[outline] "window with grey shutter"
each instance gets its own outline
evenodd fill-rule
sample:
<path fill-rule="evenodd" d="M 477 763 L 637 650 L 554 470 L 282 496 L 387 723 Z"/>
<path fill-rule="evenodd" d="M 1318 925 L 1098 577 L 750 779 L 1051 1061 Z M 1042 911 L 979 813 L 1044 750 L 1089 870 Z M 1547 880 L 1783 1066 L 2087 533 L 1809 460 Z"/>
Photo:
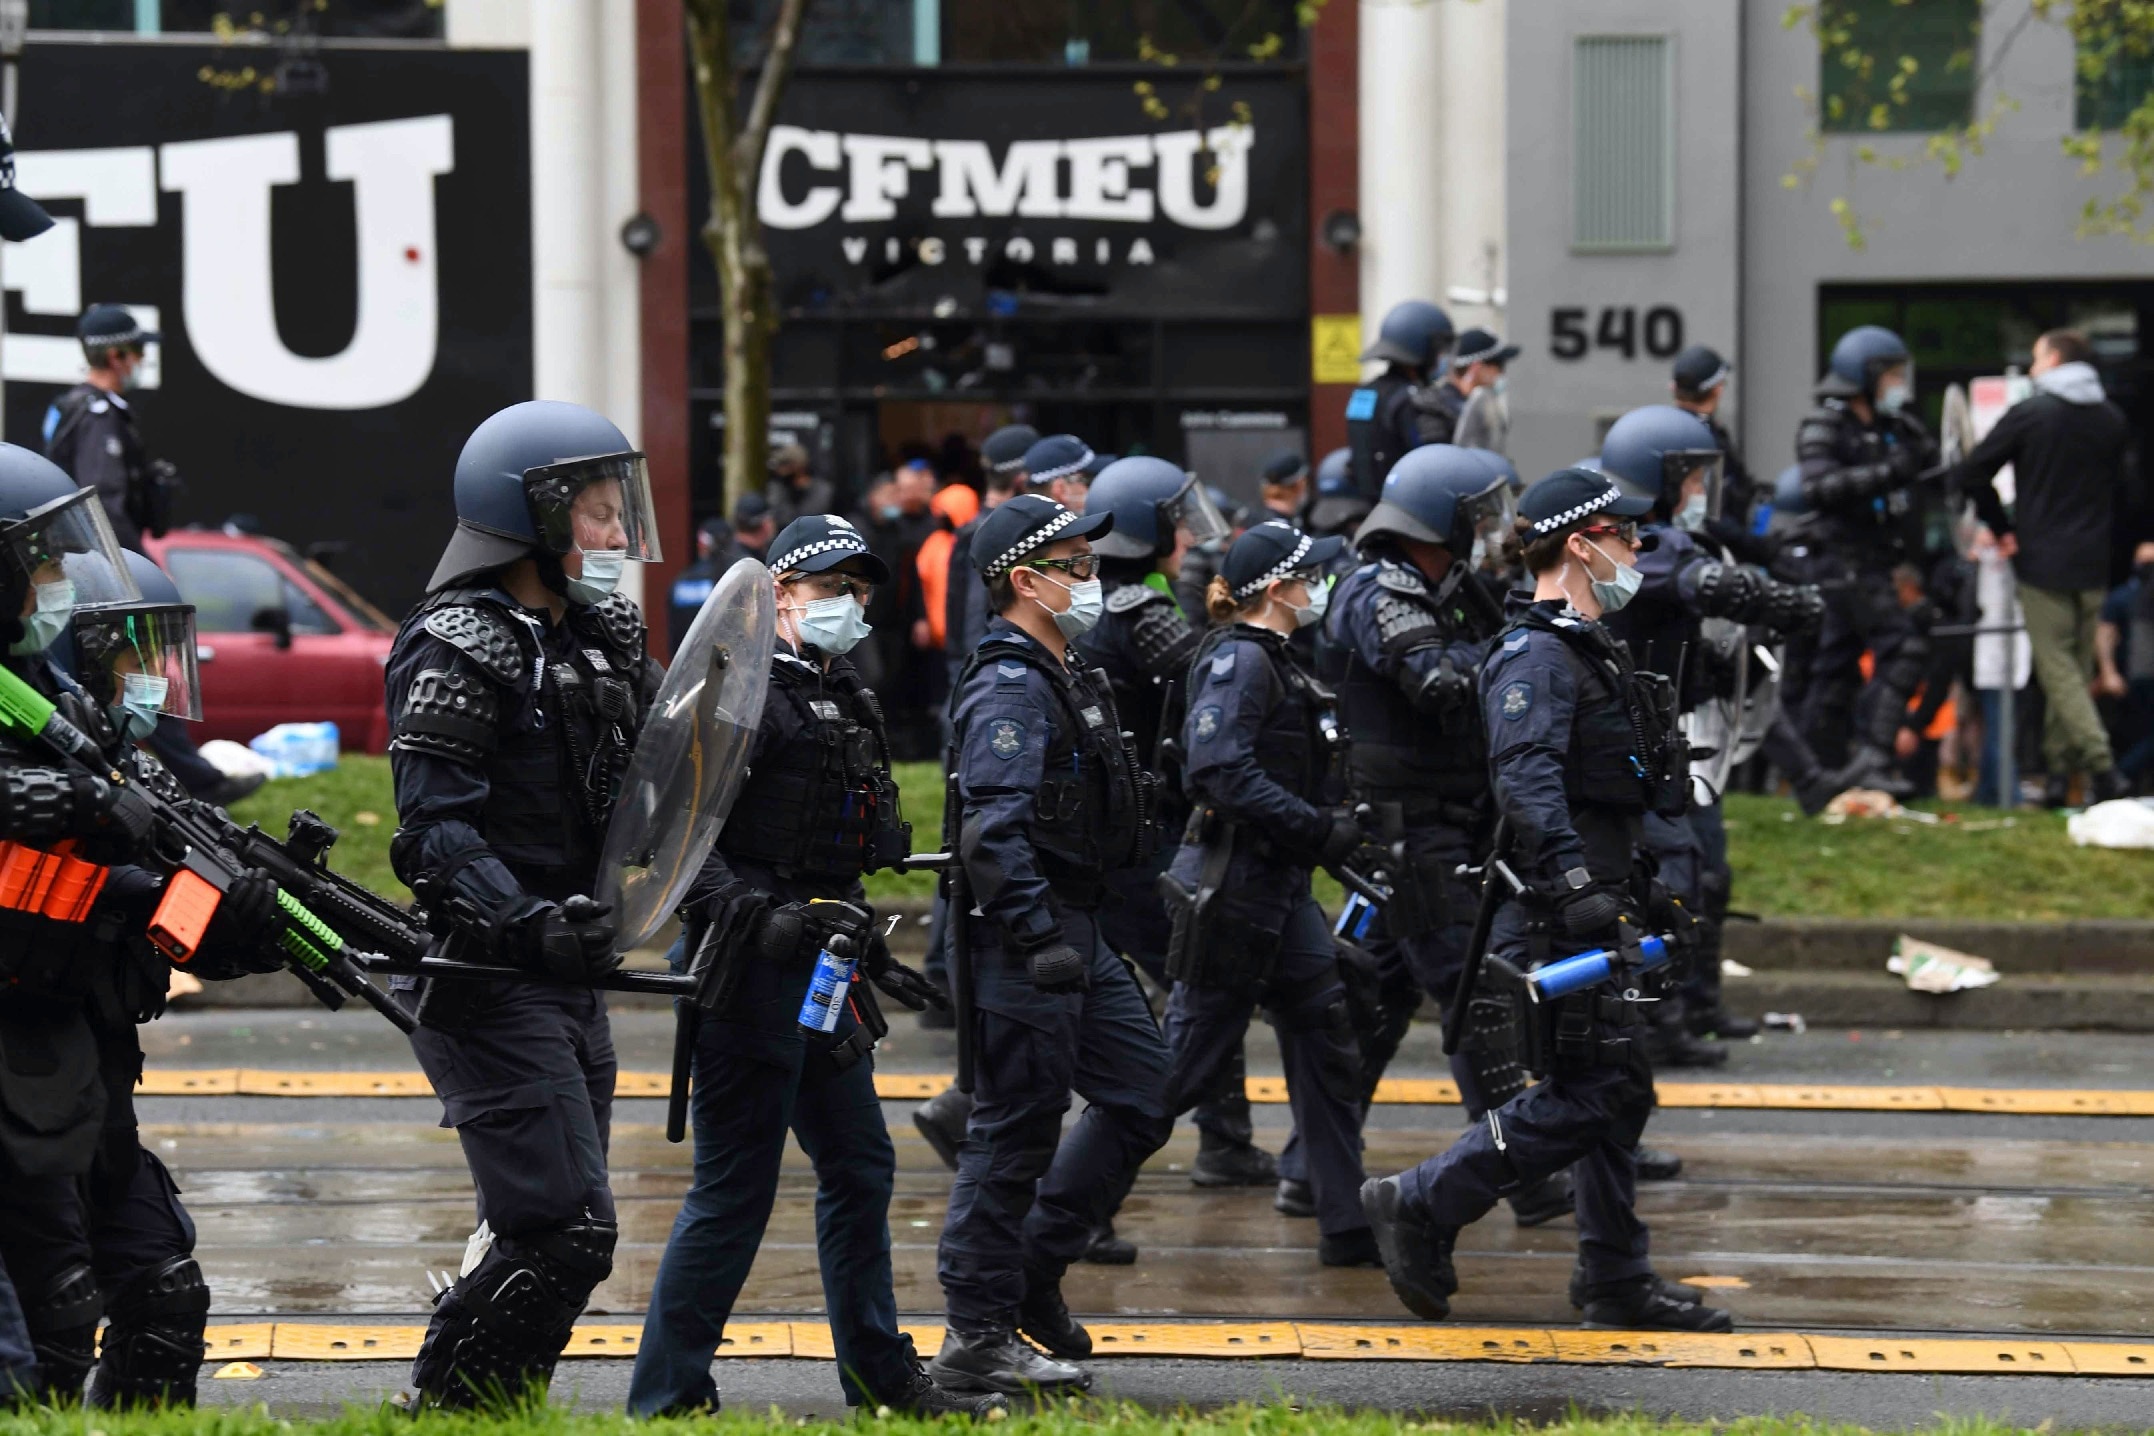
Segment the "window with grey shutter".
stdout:
<path fill-rule="evenodd" d="M 1666 35 L 1577 36 L 1573 56 L 1573 249 L 1581 251 L 1627 251 L 1667 249 L 1673 246 L 1674 172 L 1672 44 Z"/>

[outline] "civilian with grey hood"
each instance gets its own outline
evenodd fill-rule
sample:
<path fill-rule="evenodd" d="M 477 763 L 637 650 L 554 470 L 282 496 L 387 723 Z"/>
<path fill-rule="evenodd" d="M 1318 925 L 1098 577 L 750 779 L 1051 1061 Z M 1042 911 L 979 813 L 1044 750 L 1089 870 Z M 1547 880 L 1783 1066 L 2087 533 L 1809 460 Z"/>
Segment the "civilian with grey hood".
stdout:
<path fill-rule="evenodd" d="M 2088 690 L 2096 661 L 2095 630 L 2108 578 L 2112 517 L 2130 464 L 2130 425 L 2124 413 L 2104 395 L 2087 338 L 2075 330 L 2054 330 L 2037 338 L 2030 367 L 2035 393 L 2006 412 L 1955 473 L 2015 566 L 2035 668 L 2047 700 L 2044 739 L 2053 802 L 2061 804 L 2070 773 L 2088 774 L 2090 802 L 2123 795 L 2128 791 Z M 2015 500 L 2008 514 L 1991 479 L 2007 462 L 2014 467 Z"/>

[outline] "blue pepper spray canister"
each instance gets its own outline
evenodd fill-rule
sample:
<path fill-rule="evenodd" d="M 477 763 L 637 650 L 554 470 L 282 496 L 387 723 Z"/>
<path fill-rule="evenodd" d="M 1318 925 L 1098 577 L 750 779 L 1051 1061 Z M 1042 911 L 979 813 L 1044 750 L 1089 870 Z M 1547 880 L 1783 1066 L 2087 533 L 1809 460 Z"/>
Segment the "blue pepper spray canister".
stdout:
<path fill-rule="evenodd" d="M 799 1025 L 808 1031 L 827 1034 L 834 1031 L 848 996 L 858 963 L 853 939 L 840 934 L 831 936 L 820 952 L 798 1016 Z"/>

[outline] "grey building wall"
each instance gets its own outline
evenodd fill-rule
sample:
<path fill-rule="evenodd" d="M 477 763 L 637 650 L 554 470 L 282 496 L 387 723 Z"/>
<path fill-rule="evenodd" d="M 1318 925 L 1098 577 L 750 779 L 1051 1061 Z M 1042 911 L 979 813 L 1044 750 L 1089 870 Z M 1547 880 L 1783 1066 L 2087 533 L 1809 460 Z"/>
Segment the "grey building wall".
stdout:
<path fill-rule="evenodd" d="M 1733 357 L 1735 342 L 1741 240 L 1739 95 L 1741 10 L 1736 4 L 1672 0 L 1536 0 L 1511 6 L 1507 31 L 1507 162 L 1510 320 L 1524 352 L 1511 371 L 1512 457 L 1528 481 L 1598 450 L 1598 436 L 1613 417 L 1640 404 L 1666 401 L 1671 357 L 1651 354 L 1638 334 L 1631 355 L 1594 343 L 1606 314 L 1615 339 L 1628 309 L 1638 330 L 1653 309 L 1672 308 L 1682 316 L 1682 343 L 1705 342 Z M 1665 34 L 1674 40 L 1674 243 L 1663 252 L 1586 253 L 1573 250 L 1573 63 L 1578 36 Z M 1562 311 L 1582 311 L 1588 345 L 1582 358 L 1559 359 L 1554 331 Z"/>
<path fill-rule="evenodd" d="M 1920 159 L 1925 135 L 1887 135 L 1866 139 L 1881 157 L 1906 157 L 1910 165 L 1900 171 L 1856 160 L 1857 137 L 1830 137 L 1814 178 L 1788 189 L 1782 179 L 1809 150 L 1809 111 L 1794 91 L 1818 88 L 1817 47 L 1807 29 L 1782 29 L 1780 0 L 1745 0 L 1743 343 L 1737 360 L 1746 456 L 1754 470 L 1768 476 L 1792 461 L 1793 436 L 1825 356 L 1818 352 L 1816 309 L 1819 286 L 1839 282 L 1924 284 L 1952 280 L 2011 281 L 2146 279 L 2154 275 L 2154 250 L 2123 237 L 2080 239 L 2073 234 L 2085 199 L 2115 187 L 2115 176 L 2084 178 L 2058 148 L 2074 118 L 2073 50 L 2062 26 L 2038 21 L 2024 25 L 2028 0 L 1993 0 L 1985 6 L 1977 115 L 1986 114 L 1999 93 L 2016 100 L 1980 156 L 1970 157 L 1956 179 Z M 1866 248 L 1850 249 L 1828 204 L 1844 193 L 1864 222 Z"/>

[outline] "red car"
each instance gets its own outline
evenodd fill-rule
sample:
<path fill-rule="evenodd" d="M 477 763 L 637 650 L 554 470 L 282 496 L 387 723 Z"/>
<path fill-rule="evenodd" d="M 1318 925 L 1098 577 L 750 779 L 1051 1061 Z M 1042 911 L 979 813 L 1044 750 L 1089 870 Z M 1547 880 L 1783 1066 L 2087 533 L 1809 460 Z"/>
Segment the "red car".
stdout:
<path fill-rule="evenodd" d="M 345 750 L 384 753 L 389 738 L 382 678 L 396 625 L 323 566 L 276 539 L 205 529 L 186 529 L 143 540 L 150 556 L 169 572 L 185 599 L 196 606 L 204 720 L 191 728 L 198 742 L 221 738 L 243 743 L 280 722 L 335 721 Z"/>

